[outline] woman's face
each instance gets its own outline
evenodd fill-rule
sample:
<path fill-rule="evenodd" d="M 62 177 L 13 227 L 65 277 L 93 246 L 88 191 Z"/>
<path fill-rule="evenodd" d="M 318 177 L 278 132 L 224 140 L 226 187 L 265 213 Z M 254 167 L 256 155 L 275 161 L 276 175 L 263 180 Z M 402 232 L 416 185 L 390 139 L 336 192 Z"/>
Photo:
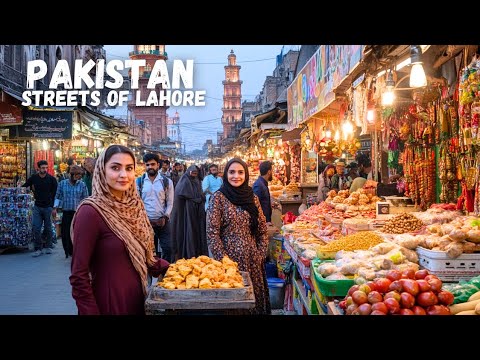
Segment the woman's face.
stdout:
<path fill-rule="evenodd" d="M 132 185 L 135 179 L 134 161 L 130 155 L 125 153 L 118 153 L 114 154 L 106 164 L 105 169 L 106 180 L 112 194 L 120 198 L 122 197 L 123 193 L 129 189 Z"/>
<path fill-rule="evenodd" d="M 240 186 L 244 183 L 246 174 L 245 175 L 245 171 L 243 167 L 240 163 L 236 162 L 232 163 L 228 170 L 227 176 L 229 184 L 234 187 L 238 187 Z"/>

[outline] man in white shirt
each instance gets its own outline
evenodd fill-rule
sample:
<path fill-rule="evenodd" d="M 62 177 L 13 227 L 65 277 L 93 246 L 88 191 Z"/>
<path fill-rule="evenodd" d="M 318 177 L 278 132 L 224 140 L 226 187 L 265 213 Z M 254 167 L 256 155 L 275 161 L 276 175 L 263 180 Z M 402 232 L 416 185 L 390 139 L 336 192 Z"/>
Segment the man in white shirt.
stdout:
<path fill-rule="evenodd" d="M 223 182 L 222 178 L 218 176 L 218 166 L 212 163 L 209 167 L 209 175 L 204 178 L 202 184 L 202 189 L 205 195 L 206 195 L 205 210 L 206 211 L 208 207 L 210 196 L 220 188 Z"/>
<path fill-rule="evenodd" d="M 154 238 L 157 255 L 170 262 L 174 262 L 174 256 L 172 240 L 170 234 L 170 226 L 169 221 L 173 206 L 174 196 L 174 188 L 172 180 L 165 177 L 159 172 L 160 164 L 160 160 L 158 154 L 145 154 L 143 159 L 146 167 L 146 174 L 144 174 L 136 180 L 138 191 L 144 203 L 147 214 L 155 234 Z"/>

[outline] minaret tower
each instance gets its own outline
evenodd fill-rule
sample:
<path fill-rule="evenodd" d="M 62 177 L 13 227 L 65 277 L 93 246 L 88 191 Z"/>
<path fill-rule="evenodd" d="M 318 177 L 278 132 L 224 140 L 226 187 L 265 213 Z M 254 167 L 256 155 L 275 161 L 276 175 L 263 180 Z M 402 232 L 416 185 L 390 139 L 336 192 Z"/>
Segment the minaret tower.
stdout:
<path fill-rule="evenodd" d="M 135 92 L 141 91 L 140 99 L 146 101 L 149 94 L 153 89 L 147 89 L 148 81 L 156 60 L 168 60 L 165 50 L 165 45 L 134 45 L 134 51 L 129 53 L 130 59 L 135 60 L 146 59 L 146 65 L 140 69 L 139 84 L 139 89 L 136 90 L 132 89 L 133 95 L 133 100 L 128 103 L 131 110 L 133 119 L 144 120 L 151 132 L 152 144 L 167 138 L 167 116 L 166 112 L 169 106 L 159 106 L 135 107 L 136 96 Z M 158 95 L 162 90 L 161 85 L 157 85 L 155 89 Z"/>
<path fill-rule="evenodd" d="M 235 134 L 235 126 L 237 122 L 241 121 L 242 116 L 241 99 L 241 86 L 242 82 L 240 79 L 239 73 L 241 66 L 236 64 L 236 57 L 233 50 L 233 48 L 228 56 L 228 65 L 224 67 L 225 69 L 225 80 L 222 82 L 224 86 L 223 104 L 222 111 L 223 138 L 225 144 L 234 140 L 231 137 Z M 231 140 L 228 140 L 229 136 Z"/>

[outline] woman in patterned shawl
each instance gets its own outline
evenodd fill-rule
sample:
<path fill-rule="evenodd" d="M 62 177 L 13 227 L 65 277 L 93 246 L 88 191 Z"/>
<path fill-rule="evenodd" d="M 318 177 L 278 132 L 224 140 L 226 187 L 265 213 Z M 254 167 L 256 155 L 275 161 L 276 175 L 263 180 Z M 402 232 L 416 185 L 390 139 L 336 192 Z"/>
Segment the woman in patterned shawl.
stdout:
<path fill-rule="evenodd" d="M 153 233 L 143 204 L 134 185 L 135 175 L 135 157 L 131 150 L 121 145 L 110 145 L 99 157 L 96 163 L 92 183 L 93 187 L 92 196 L 82 201 L 73 219 L 71 228 L 73 247 L 70 282 L 72 286 L 72 295 L 76 302 L 79 314 L 136 314 L 145 314 L 144 305 L 147 286 L 147 272 L 152 276 L 158 276 L 168 268 L 168 262 L 154 257 Z"/>
<path fill-rule="evenodd" d="M 252 281 L 255 297 L 255 307 L 248 313 L 253 314 L 271 314 L 271 309 L 265 267 L 268 245 L 268 241 L 266 220 L 261 208 L 258 198 L 248 184 L 249 176 L 247 164 L 239 158 L 234 158 L 227 163 L 224 170 L 222 187 L 213 194 L 207 210 L 207 240 L 211 253 L 216 260 L 221 260 L 225 254 L 238 264 L 239 270 L 249 272 Z"/>

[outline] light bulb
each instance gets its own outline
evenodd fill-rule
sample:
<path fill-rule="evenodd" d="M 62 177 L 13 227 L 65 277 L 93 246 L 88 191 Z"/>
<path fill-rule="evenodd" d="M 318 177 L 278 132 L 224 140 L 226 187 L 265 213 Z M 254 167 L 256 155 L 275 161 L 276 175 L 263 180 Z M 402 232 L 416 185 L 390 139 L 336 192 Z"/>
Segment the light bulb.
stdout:
<path fill-rule="evenodd" d="M 340 134 L 339 130 L 336 130 L 334 139 L 337 143 L 340 139 Z"/>
<path fill-rule="evenodd" d="M 62 153 L 61 154 L 61 150 L 56 150 L 55 152 L 55 156 L 56 158 L 60 158 Z"/>
<path fill-rule="evenodd" d="M 425 73 L 423 67 L 421 63 L 414 63 L 412 67 L 410 75 L 410 80 L 409 85 L 414 88 L 423 87 L 427 85 L 427 81 Z"/>
<path fill-rule="evenodd" d="M 373 109 L 369 109 L 367 112 L 367 120 L 369 123 L 373 123 L 375 120 L 375 110 Z"/>
<path fill-rule="evenodd" d="M 43 150 L 47 150 L 49 149 L 49 145 L 47 141 L 48 140 L 43 140 L 42 142 L 42 146 Z"/>
<path fill-rule="evenodd" d="M 385 91 L 382 95 L 382 105 L 385 106 L 389 106 L 393 105 L 394 99 L 395 99 L 395 95 L 393 89 L 387 87 Z"/>
<path fill-rule="evenodd" d="M 332 134 L 330 130 L 327 130 L 325 134 L 325 136 L 327 139 L 331 139 Z"/>

